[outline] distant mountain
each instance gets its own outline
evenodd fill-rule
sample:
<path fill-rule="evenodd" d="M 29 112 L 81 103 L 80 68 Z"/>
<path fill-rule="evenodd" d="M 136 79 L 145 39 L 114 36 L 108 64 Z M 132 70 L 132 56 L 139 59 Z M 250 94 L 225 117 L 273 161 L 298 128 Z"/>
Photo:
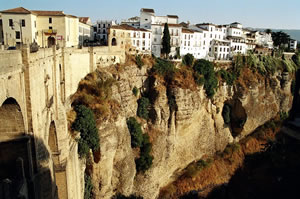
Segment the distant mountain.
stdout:
<path fill-rule="evenodd" d="M 270 29 L 274 32 L 282 31 L 290 35 L 292 39 L 294 39 L 300 42 L 300 30 L 292 29 Z M 266 29 L 258 29 L 257 30 L 263 31 Z"/>

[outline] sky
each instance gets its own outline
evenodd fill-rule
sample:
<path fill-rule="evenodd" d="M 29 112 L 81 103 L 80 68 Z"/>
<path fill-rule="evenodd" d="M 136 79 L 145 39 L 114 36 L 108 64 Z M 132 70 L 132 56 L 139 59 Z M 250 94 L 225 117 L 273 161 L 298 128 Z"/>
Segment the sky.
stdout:
<path fill-rule="evenodd" d="M 63 10 L 65 14 L 70 14 L 78 16 L 90 16 L 93 22 L 99 19 L 117 20 L 119 22 L 124 19 L 139 15 L 140 8 L 153 8 L 157 16 L 164 16 L 168 14 L 174 14 L 179 16 L 180 22 L 185 21 L 189 21 L 192 23 L 199 23 L 206 22 L 218 24 L 228 24 L 236 21 L 241 23 L 246 27 L 261 28 L 284 29 L 300 29 L 300 0 L 184 0 L 99 0 L 0 0 L 0 10 L 4 10 L 17 7 L 23 7 L 32 10 Z"/>

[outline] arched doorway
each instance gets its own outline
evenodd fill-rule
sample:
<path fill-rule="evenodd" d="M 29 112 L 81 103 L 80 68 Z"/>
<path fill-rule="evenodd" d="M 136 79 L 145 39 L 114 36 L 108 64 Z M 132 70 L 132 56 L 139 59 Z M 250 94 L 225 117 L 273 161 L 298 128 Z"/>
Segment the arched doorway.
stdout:
<path fill-rule="evenodd" d="M 55 182 L 57 187 L 58 197 L 60 199 L 66 199 L 68 198 L 67 189 L 67 185 L 66 170 L 65 166 L 61 165 L 59 158 L 60 153 L 58 149 L 57 134 L 55 124 L 54 122 L 51 122 L 49 132 L 49 136 L 48 143 L 50 150 L 51 154 L 51 158 L 53 163 L 55 178 Z"/>
<path fill-rule="evenodd" d="M 14 98 L 7 98 L 0 107 L 0 141 L 4 141 L 11 140 L 15 138 L 20 137 L 25 134 L 25 128 L 24 124 L 23 117 L 20 106 Z"/>
<path fill-rule="evenodd" d="M 116 46 L 117 45 L 117 41 L 116 38 L 113 38 L 112 40 L 112 44 L 111 42 L 112 46 Z"/>
<path fill-rule="evenodd" d="M 49 36 L 47 40 L 48 42 L 48 47 L 51 47 L 55 45 L 55 41 L 56 42 L 54 37 L 50 36 L 50 38 Z"/>

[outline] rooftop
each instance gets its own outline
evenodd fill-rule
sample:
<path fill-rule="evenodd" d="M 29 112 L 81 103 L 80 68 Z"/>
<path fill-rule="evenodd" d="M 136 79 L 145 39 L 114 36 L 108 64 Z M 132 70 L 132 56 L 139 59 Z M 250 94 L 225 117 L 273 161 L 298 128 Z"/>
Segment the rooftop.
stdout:
<path fill-rule="evenodd" d="M 155 13 L 154 9 L 146 8 L 142 8 L 141 11 L 142 12 Z"/>
<path fill-rule="evenodd" d="M 180 18 L 176 15 L 167 15 L 167 17 L 172 18 Z"/>
<path fill-rule="evenodd" d="M 90 18 L 88 17 L 79 17 L 79 22 L 87 24 L 87 22 L 88 22 Z"/>
<path fill-rule="evenodd" d="M 111 26 L 111 29 L 127 30 L 138 31 L 145 31 L 149 32 L 150 31 L 142 28 L 138 29 L 133 27 L 126 24 L 121 24 L 123 25 L 115 25 Z"/>
<path fill-rule="evenodd" d="M 72 15 L 68 15 L 66 14 L 62 11 L 54 11 L 38 10 L 29 10 L 22 7 L 17 7 L 19 8 L 16 8 L 0 11 L 0 13 L 13 14 L 33 14 L 39 16 L 65 16 L 77 18 L 76 16 Z"/>

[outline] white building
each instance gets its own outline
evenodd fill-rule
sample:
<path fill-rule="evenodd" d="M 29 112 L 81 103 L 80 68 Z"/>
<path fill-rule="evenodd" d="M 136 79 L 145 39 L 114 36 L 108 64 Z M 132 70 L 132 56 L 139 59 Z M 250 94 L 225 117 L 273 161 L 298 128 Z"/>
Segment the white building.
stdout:
<path fill-rule="evenodd" d="M 92 25 L 91 21 L 89 17 L 79 17 L 79 44 L 82 45 L 86 42 L 93 40 L 93 32 Z"/>
<path fill-rule="evenodd" d="M 125 46 L 125 47 L 129 52 L 134 53 L 151 54 L 151 52 L 152 32 L 150 30 L 142 29 L 143 28 L 139 29 L 133 27 L 126 24 L 122 24 L 124 25 L 116 25 L 112 26 L 109 30 L 111 41 L 110 41 L 112 46 L 117 46 L 121 41 L 121 44 Z"/>
<path fill-rule="evenodd" d="M 289 45 L 291 50 L 296 50 L 297 48 L 297 40 L 290 39 L 292 40 L 290 40 L 290 45 Z"/>
<path fill-rule="evenodd" d="M 257 31 L 255 34 L 256 43 L 258 46 L 267 48 L 272 49 L 273 47 L 273 42 L 271 33 L 269 33 Z"/>
<path fill-rule="evenodd" d="M 97 39 L 103 45 L 107 45 L 108 35 L 108 29 L 112 26 L 117 24 L 117 22 L 112 20 L 98 20 L 94 26 L 93 30 L 94 32 L 94 39 Z"/>
<path fill-rule="evenodd" d="M 121 21 L 121 25 L 124 24 L 131 26 L 135 28 L 140 28 L 140 17 L 136 16 L 125 20 L 123 20 Z"/>

